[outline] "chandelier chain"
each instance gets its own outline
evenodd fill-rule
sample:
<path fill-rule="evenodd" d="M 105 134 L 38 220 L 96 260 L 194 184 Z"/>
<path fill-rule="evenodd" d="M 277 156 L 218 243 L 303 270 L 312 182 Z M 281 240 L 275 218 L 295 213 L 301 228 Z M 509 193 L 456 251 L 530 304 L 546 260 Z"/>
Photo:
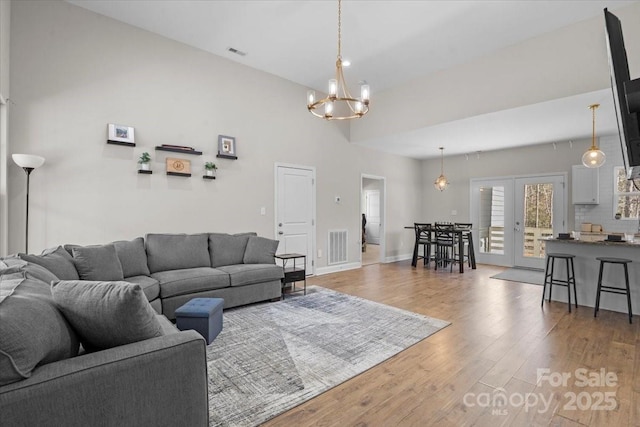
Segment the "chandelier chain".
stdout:
<path fill-rule="evenodd" d="M 338 0 L 338 58 L 341 59 L 341 0 Z"/>

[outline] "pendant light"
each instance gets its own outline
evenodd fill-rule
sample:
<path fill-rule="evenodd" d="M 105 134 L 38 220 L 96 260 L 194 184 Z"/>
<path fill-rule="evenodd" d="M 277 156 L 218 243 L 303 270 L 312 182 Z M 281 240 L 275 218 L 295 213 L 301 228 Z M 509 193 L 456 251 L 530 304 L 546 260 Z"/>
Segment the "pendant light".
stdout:
<path fill-rule="evenodd" d="M 595 120 L 595 111 L 599 106 L 599 104 L 593 104 L 588 107 L 592 110 L 592 144 L 590 149 L 583 154 L 582 158 L 582 162 L 586 167 L 591 168 L 599 168 L 604 164 L 606 159 L 606 155 L 597 147 L 596 143 Z"/>
<path fill-rule="evenodd" d="M 445 190 L 449 183 L 443 172 L 443 152 L 444 148 L 443 147 L 439 147 L 439 148 L 441 152 L 441 173 L 439 177 L 435 180 L 434 184 L 435 188 L 441 191 Z"/>
<path fill-rule="evenodd" d="M 347 66 L 341 55 L 341 0 L 338 0 L 338 45 L 335 78 L 329 80 L 328 89 L 328 94 L 325 98 L 317 100 L 315 91 L 311 90 L 307 91 L 307 108 L 314 116 L 328 120 L 348 120 L 362 117 L 369 111 L 370 91 L 369 85 L 365 83 L 360 86 L 360 98 L 355 98 L 349 91 L 343 73 L 343 66 Z M 323 109 L 323 111 L 317 111 Z"/>

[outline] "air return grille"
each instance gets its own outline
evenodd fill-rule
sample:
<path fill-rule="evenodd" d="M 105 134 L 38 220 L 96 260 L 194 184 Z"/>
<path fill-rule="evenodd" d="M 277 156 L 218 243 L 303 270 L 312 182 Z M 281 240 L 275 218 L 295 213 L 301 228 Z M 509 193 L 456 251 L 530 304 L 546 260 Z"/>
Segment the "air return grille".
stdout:
<path fill-rule="evenodd" d="M 346 263 L 348 259 L 347 254 L 347 248 L 348 234 L 347 230 L 329 230 L 328 239 L 328 265 Z"/>

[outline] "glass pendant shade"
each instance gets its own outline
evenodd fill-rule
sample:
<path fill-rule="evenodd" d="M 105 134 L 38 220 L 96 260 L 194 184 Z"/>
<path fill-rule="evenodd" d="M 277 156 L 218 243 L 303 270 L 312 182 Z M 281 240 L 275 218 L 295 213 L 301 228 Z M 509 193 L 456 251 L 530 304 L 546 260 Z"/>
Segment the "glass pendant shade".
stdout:
<path fill-rule="evenodd" d="M 591 168 L 597 168 L 601 166 L 605 163 L 606 157 L 603 151 L 599 150 L 597 147 L 593 147 L 586 152 L 582 157 L 582 162 L 584 166 Z"/>
<path fill-rule="evenodd" d="M 434 187 L 438 190 L 440 191 L 444 191 L 448 185 L 449 184 L 445 176 L 444 175 L 440 175 L 436 180 L 434 183 Z"/>

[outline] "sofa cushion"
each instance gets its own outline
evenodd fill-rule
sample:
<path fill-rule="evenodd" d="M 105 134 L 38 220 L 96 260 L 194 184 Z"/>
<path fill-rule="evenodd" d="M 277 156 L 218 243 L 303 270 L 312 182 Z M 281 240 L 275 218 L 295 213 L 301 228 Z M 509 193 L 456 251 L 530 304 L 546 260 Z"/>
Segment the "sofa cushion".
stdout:
<path fill-rule="evenodd" d="M 116 252 L 122 267 L 124 277 L 145 276 L 149 276 L 150 272 L 147 263 L 147 257 L 144 244 L 144 240 L 141 236 L 130 241 L 117 241 L 113 242 Z"/>
<path fill-rule="evenodd" d="M 135 284 L 139 285 L 142 289 L 149 302 L 159 297 L 160 293 L 160 289 L 159 282 L 155 279 L 149 276 L 139 275 L 140 276 L 126 277 L 124 281 Z"/>
<path fill-rule="evenodd" d="M 284 277 L 284 272 L 282 267 L 274 264 L 241 264 L 229 266 L 219 267 L 218 269 L 228 274 L 229 274 L 231 286 L 241 286 L 264 282 L 268 281 L 279 280 Z"/>
<path fill-rule="evenodd" d="M 124 279 L 123 271 L 114 246 L 115 245 L 109 244 L 108 245 L 82 246 L 72 248 L 73 259 L 80 279 L 90 281 L 115 281 Z"/>
<path fill-rule="evenodd" d="M 73 261 L 72 257 L 61 245 L 56 248 L 53 248 L 43 251 L 41 255 L 19 254 L 19 257 L 23 260 L 37 264 L 48 270 L 61 280 L 78 280 L 79 276 Z"/>
<path fill-rule="evenodd" d="M 165 271 L 156 273 L 152 273 L 152 277 L 156 279 L 160 282 L 160 294 L 162 298 L 222 288 L 229 287 L 230 283 L 228 274 L 220 270 L 206 267 L 199 268 Z"/>
<path fill-rule="evenodd" d="M 208 248 L 208 234 L 147 234 L 146 239 L 147 264 L 151 273 L 163 271 L 185 269 L 203 267 L 211 267 Z"/>
<path fill-rule="evenodd" d="M 31 263 L 17 257 L 0 258 L 0 270 L 9 267 L 16 267 L 16 271 L 23 271 L 27 273 L 27 277 L 31 277 L 49 284 L 53 281 L 60 280 L 54 274 L 45 268 L 37 264 Z"/>
<path fill-rule="evenodd" d="M 256 233 L 239 233 L 234 235 L 219 233 L 209 233 L 209 250 L 211 261 L 211 267 L 215 268 L 221 266 L 238 264 L 242 263 L 248 241 L 251 236 L 256 236 Z"/>
<path fill-rule="evenodd" d="M 251 236 L 248 241 L 246 249 L 244 254 L 243 261 L 246 264 L 275 264 L 275 260 L 274 257 L 278 247 L 279 241 L 266 238 L 263 237 Z"/>
<path fill-rule="evenodd" d="M 76 356 L 79 348 L 78 337 L 56 306 L 51 295 L 50 286 L 46 283 L 31 277 L 25 271 L 13 272 L 18 266 L 13 266 L 9 268 L 0 269 L 0 386 L 28 378 L 36 366 L 53 362 Z"/>
<path fill-rule="evenodd" d="M 55 302 L 77 332 L 85 349 L 92 351 L 114 347 L 156 337 L 162 335 L 162 328 L 156 317 L 156 313 L 147 300 L 140 286 L 122 281 L 107 282 L 103 281 L 60 281 L 53 284 L 52 292 Z"/>

